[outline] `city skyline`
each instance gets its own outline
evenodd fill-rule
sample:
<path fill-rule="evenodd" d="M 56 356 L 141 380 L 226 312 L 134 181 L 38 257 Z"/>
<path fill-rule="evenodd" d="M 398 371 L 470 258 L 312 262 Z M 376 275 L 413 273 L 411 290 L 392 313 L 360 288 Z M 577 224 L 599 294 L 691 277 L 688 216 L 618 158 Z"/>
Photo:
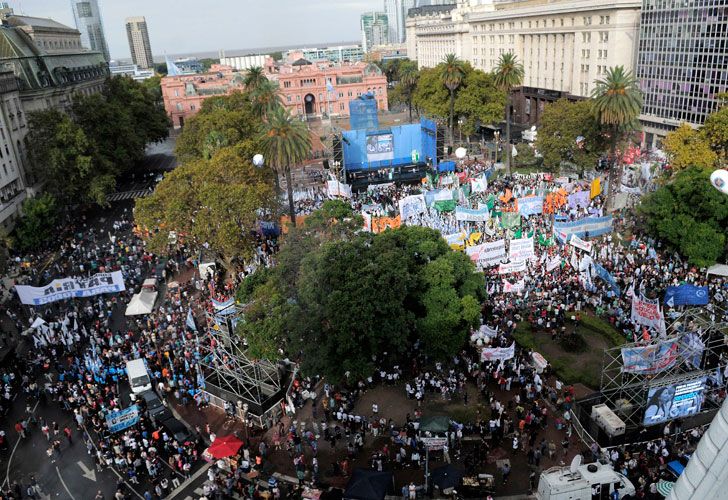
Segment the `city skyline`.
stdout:
<path fill-rule="evenodd" d="M 359 21 L 362 11 L 383 10 L 383 0 L 348 0 L 337 2 L 333 8 L 328 0 L 310 0 L 304 4 L 295 0 L 279 0 L 275 2 L 251 0 L 242 4 L 229 0 L 214 0 L 204 4 L 205 15 L 200 15 L 200 2 L 189 0 L 159 0 L 152 2 L 137 0 L 118 2 L 98 0 L 111 59 L 131 59 L 124 21 L 127 17 L 144 16 L 149 26 L 150 40 L 155 55 L 209 52 L 217 52 L 220 48 L 231 51 L 265 47 L 314 44 L 358 39 L 360 31 Z M 22 2 L 11 0 L 10 5 L 19 13 L 30 16 L 51 18 L 68 26 L 76 27 L 70 2 L 54 0 L 37 0 L 33 2 Z M 180 26 L 184 26 L 184 36 L 180 36 Z"/>

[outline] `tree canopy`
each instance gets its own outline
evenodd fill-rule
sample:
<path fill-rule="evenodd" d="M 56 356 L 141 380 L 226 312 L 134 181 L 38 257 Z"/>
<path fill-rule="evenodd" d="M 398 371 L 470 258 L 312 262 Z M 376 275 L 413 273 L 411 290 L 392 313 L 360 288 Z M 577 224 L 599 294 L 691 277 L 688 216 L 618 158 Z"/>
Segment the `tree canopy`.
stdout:
<path fill-rule="evenodd" d="M 668 133 L 663 141 L 663 149 L 668 156 L 673 172 L 679 171 L 692 166 L 704 169 L 712 169 L 717 161 L 718 155 L 711 149 L 711 145 L 705 137 L 700 131 L 693 129 L 690 125 L 683 123 L 676 129 Z"/>
<path fill-rule="evenodd" d="M 359 231 L 361 220 L 347 205 L 338 203 L 325 205 L 322 213 L 314 213 L 301 228 L 294 230 L 285 241 L 279 254 L 279 264 L 259 278 L 255 274 L 247 278 L 238 297 L 246 303 L 246 322 L 239 327 L 239 333 L 246 338 L 252 357 L 276 357 L 279 349 L 293 356 L 300 355 L 304 373 L 320 373 L 332 380 L 355 379 L 368 376 L 380 362 L 401 363 L 417 343 L 433 359 L 444 359 L 462 349 L 471 326 L 476 325 L 484 292 L 482 281 L 467 256 L 451 251 L 439 233 L 428 228 L 406 227 L 374 235 Z"/>
<path fill-rule="evenodd" d="M 33 198 L 26 199 L 23 204 L 23 217 L 16 226 L 13 246 L 22 252 L 37 250 L 50 242 L 54 240 L 54 235 L 56 230 L 58 219 L 58 207 L 55 199 L 51 194 L 46 192 Z"/>
<path fill-rule="evenodd" d="M 696 167 L 688 167 L 678 172 L 670 182 L 644 198 L 638 209 L 646 218 L 647 227 L 653 234 L 666 242 L 685 256 L 695 265 L 706 266 L 713 264 L 722 255 L 726 255 L 726 242 L 728 238 L 728 198 L 712 187 L 709 181 L 710 172 Z"/>

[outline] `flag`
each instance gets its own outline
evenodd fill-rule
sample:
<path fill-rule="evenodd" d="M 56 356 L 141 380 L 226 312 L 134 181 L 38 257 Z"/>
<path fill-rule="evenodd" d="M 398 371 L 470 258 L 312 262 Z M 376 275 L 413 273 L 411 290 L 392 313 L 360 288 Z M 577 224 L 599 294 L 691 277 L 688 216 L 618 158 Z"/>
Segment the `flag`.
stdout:
<path fill-rule="evenodd" d="M 598 177 L 592 181 L 590 188 L 590 198 L 594 198 L 600 194 L 601 192 L 601 179 Z"/>
<path fill-rule="evenodd" d="M 186 324 L 189 329 L 196 332 L 198 330 L 197 329 L 194 318 L 191 308 L 189 308 L 186 320 Z"/>
<path fill-rule="evenodd" d="M 709 290 L 707 286 L 701 287 L 689 284 L 683 284 L 679 286 L 668 286 L 666 291 L 664 303 L 672 308 L 676 305 L 707 305 L 709 301 Z"/>

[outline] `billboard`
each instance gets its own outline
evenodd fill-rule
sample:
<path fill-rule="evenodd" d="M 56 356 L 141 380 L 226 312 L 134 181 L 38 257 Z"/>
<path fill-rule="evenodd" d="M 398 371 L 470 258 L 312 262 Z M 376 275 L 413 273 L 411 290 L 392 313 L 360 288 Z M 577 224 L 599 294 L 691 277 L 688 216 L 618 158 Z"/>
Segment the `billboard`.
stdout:
<path fill-rule="evenodd" d="M 652 387 L 648 389 L 647 402 L 643 423 L 646 426 L 659 424 L 677 418 L 681 418 L 696 414 L 700 411 L 704 397 L 703 393 L 707 377 L 703 376 L 699 378 L 677 382 L 668 386 Z"/>
<path fill-rule="evenodd" d="M 366 145 L 367 159 L 371 162 L 376 161 L 391 160 L 394 158 L 393 135 L 391 134 L 380 134 L 367 136 Z"/>

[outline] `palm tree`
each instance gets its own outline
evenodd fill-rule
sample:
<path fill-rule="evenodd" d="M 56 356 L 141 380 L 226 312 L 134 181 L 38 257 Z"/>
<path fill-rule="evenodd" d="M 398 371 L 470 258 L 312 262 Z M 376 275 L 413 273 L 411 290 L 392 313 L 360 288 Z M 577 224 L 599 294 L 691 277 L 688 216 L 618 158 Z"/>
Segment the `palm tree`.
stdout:
<path fill-rule="evenodd" d="M 262 121 L 263 121 L 277 109 L 282 107 L 282 103 L 278 84 L 266 79 L 262 82 L 250 92 L 251 101 L 255 115 Z"/>
<path fill-rule="evenodd" d="M 412 99 L 414 91 L 417 85 L 417 81 L 419 74 L 415 61 L 407 61 L 400 66 L 399 83 L 407 101 L 409 113 L 409 122 L 412 123 Z"/>
<path fill-rule="evenodd" d="M 263 83 L 268 80 L 265 75 L 264 68 L 258 66 L 254 66 L 249 68 L 247 72 L 243 81 L 245 87 L 248 91 L 252 91 L 256 89 Z"/>
<path fill-rule="evenodd" d="M 507 176 L 511 174 L 511 132 L 510 128 L 511 116 L 511 92 L 513 88 L 521 85 L 524 77 L 524 70 L 522 64 L 519 63 L 516 56 L 511 53 L 507 53 L 500 56 L 494 75 L 495 79 L 495 84 L 507 93 L 506 106 L 506 167 Z"/>
<path fill-rule="evenodd" d="M 595 82 L 595 87 L 592 93 L 593 101 L 593 109 L 598 121 L 611 140 L 611 163 L 609 173 L 609 188 L 606 203 L 607 212 L 613 209 L 614 197 L 621 182 L 622 162 L 617 156 L 618 143 L 623 139 L 627 133 L 635 129 L 637 125 L 637 119 L 642 106 L 642 95 L 635 77 L 631 71 L 627 71 L 621 66 L 608 68 L 604 78 Z"/>
<path fill-rule="evenodd" d="M 311 137 L 305 123 L 294 118 L 290 114 L 284 107 L 278 107 L 269 115 L 263 125 L 263 131 L 260 142 L 262 153 L 274 168 L 277 177 L 282 170 L 286 178 L 289 212 L 292 224 L 296 225 L 291 172 L 292 166 L 301 162 L 307 158 L 311 150 Z"/>
<path fill-rule="evenodd" d="M 441 78 L 443 83 L 448 89 L 450 94 L 449 103 L 449 123 L 450 145 L 452 145 L 454 134 L 454 114 L 455 92 L 457 88 L 461 85 L 465 75 L 465 67 L 463 61 L 458 58 L 455 54 L 447 54 L 441 66 Z"/>

